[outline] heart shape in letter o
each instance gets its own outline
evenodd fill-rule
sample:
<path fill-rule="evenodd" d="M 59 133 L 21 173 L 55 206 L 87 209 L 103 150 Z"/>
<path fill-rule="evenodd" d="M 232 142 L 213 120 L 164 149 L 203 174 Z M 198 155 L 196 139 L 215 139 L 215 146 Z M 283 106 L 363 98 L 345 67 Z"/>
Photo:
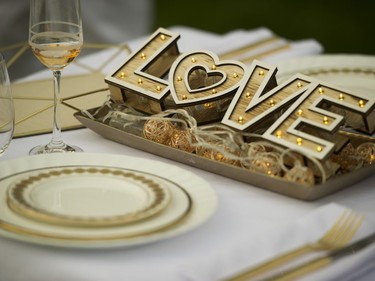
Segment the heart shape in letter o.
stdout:
<path fill-rule="evenodd" d="M 206 103 L 223 98 L 231 94 L 234 94 L 244 77 L 246 66 L 241 63 L 234 61 L 220 61 L 216 55 L 207 51 L 199 51 L 182 55 L 172 64 L 169 74 L 169 83 L 172 97 L 176 105 L 187 106 L 202 103 Z"/>

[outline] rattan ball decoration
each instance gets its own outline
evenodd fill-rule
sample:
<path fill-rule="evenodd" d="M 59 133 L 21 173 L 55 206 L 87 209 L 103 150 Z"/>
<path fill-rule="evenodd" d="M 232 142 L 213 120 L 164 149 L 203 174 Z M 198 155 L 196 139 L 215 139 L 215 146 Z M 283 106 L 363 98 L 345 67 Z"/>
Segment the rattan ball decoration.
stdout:
<path fill-rule="evenodd" d="M 143 134 L 145 138 L 158 143 L 163 144 L 168 144 L 171 138 L 175 128 L 174 127 L 172 123 L 168 120 L 158 119 L 150 119 L 145 122 L 143 129 Z"/>

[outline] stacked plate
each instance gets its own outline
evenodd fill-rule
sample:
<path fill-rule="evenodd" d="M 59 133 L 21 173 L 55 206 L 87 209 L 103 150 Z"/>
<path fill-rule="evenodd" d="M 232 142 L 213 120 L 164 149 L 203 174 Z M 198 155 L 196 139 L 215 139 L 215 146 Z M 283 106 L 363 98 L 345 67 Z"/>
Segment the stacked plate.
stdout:
<path fill-rule="evenodd" d="M 0 163 L 0 235 L 15 239 L 41 244 L 68 247 L 108 247 L 136 245 L 164 239 L 183 233 L 205 222 L 214 212 L 217 206 L 217 195 L 206 181 L 195 175 L 178 167 L 146 159 L 112 155 L 80 153 L 75 154 L 57 154 L 33 156 Z"/>

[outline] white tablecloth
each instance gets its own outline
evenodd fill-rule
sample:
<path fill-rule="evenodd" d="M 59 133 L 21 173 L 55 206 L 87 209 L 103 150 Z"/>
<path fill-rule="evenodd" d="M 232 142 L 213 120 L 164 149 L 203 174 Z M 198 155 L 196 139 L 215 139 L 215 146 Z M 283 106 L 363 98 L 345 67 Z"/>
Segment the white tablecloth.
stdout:
<path fill-rule="evenodd" d="M 190 270 L 189 265 L 195 266 L 198 260 L 210 260 L 214 261 L 221 255 L 231 253 L 249 240 L 259 239 L 286 227 L 301 219 L 313 211 L 332 202 L 366 214 L 369 219 L 375 220 L 375 176 L 370 176 L 356 185 L 314 202 L 306 202 L 293 199 L 192 167 L 122 145 L 106 139 L 87 129 L 63 132 L 63 137 L 67 142 L 83 148 L 85 152 L 119 154 L 153 159 L 179 166 L 204 178 L 210 183 L 219 196 L 219 207 L 214 216 L 203 225 L 185 234 L 168 240 L 141 246 L 127 248 L 92 250 L 66 249 L 34 245 L 0 237 L 0 281 L 64 281 L 68 280 L 83 281 L 164 280 L 187 280 L 182 273 Z M 0 160 L 1 162 L 27 155 L 30 148 L 49 141 L 50 134 L 14 139 L 5 154 Z M 360 280 L 375 280 L 375 271 L 369 269 Z"/>

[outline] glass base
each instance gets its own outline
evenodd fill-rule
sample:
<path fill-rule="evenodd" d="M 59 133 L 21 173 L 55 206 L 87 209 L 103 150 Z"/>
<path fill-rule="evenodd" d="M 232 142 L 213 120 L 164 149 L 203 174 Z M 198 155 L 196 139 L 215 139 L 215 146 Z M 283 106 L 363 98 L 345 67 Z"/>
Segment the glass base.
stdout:
<path fill-rule="evenodd" d="M 48 143 L 47 145 L 43 145 L 37 146 L 31 149 L 29 153 L 29 155 L 47 154 L 50 153 L 65 153 L 78 152 L 82 152 L 84 151 L 80 148 L 76 146 L 67 145 L 56 147 L 50 146 Z"/>

